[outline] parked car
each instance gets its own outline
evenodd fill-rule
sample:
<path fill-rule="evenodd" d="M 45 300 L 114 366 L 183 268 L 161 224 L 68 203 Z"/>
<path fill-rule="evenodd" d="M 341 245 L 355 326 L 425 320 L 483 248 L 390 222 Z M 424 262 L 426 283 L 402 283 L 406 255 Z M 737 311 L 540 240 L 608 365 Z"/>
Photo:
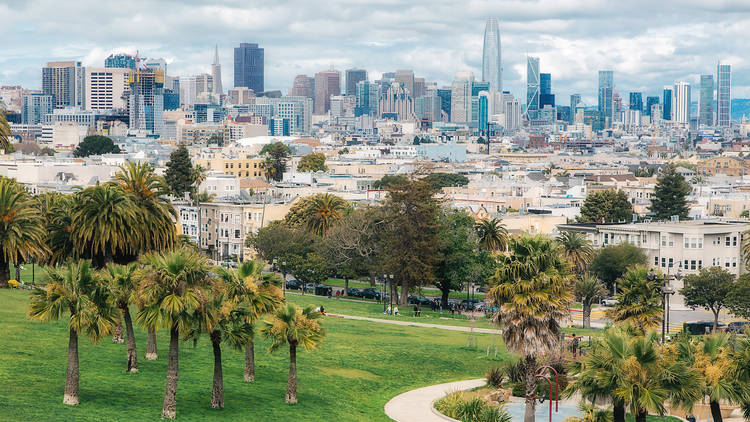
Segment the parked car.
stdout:
<path fill-rule="evenodd" d="M 476 305 L 476 304 L 480 302 L 478 299 L 465 299 L 460 302 L 460 303 L 464 310 L 473 310 Z"/>
<path fill-rule="evenodd" d="M 347 295 L 351 297 L 362 297 L 362 290 L 358 288 L 349 288 L 347 291 Z"/>
<path fill-rule="evenodd" d="M 735 322 L 730 322 L 727 327 L 727 331 L 730 332 L 739 334 L 744 333 L 746 328 L 750 326 L 750 321 L 733 321 Z"/>
<path fill-rule="evenodd" d="M 603 297 L 601 301 L 602 305 L 605 306 L 611 307 L 614 306 L 618 303 L 618 300 L 616 298 L 609 296 L 605 297 Z"/>
<path fill-rule="evenodd" d="M 288 280 L 286 283 L 286 289 L 300 290 L 301 288 L 301 284 L 299 281 L 292 279 L 293 280 Z"/>
<path fill-rule="evenodd" d="M 304 292 L 308 292 L 310 293 L 314 292 L 315 287 L 313 283 L 308 283 L 304 284 Z"/>
<path fill-rule="evenodd" d="M 362 291 L 362 295 L 361 297 L 369 299 L 373 299 L 380 300 L 381 296 L 381 292 L 373 288 L 366 288 Z"/>
<path fill-rule="evenodd" d="M 325 285 L 319 284 L 321 285 L 317 285 L 314 289 L 315 291 L 315 295 L 324 296 L 332 296 L 333 292 L 333 288 L 331 286 Z"/>
<path fill-rule="evenodd" d="M 699 335 L 710 334 L 713 330 L 714 321 L 707 320 L 705 321 L 699 321 L 687 322 L 683 323 L 683 330 L 692 335 Z M 718 322 L 718 331 L 723 331 L 727 330 L 727 325 L 722 322 Z"/>

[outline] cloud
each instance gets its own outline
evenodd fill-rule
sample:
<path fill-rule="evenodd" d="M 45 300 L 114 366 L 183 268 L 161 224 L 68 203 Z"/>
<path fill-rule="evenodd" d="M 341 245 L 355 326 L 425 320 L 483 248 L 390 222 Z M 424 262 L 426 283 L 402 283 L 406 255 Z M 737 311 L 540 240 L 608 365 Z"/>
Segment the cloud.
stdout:
<path fill-rule="evenodd" d="M 580 93 L 590 105 L 596 102 L 597 70 L 614 68 L 616 88 L 625 99 L 629 91 L 642 91 L 646 95 L 658 95 L 663 87 L 681 79 L 697 85 L 700 73 L 714 74 L 718 60 L 727 60 L 733 65 L 733 97 L 750 97 L 749 61 L 744 58 L 746 28 L 750 25 L 750 4 L 743 0 L 628 1 L 590 0 L 418 0 L 408 1 L 392 0 L 276 1 L 216 0 L 209 4 L 198 0 L 131 0 L 126 3 L 95 0 L 79 0 L 60 7 L 58 0 L 0 0 L 0 14 L 3 18 L 0 35 L 5 42 L 0 60 L 0 84 L 21 84 L 30 88 L 40 88 L 40 69 L 47 60 L 81 60 L 85 65 L 102 66 L 104 57 L 114 52 L 138 52 L 145 57 L 163 57 L 169 61 L 169 74 L 177 77 L 210 71 L 214 45 L 219 45 L 224 87 L 233 86 L 233 48 L 241 42 L 256 42 L 265 48 L 266 88 L 287 90 L 298 73 L 311 75 L 332 65 L 342 71 L 350 66 L 369 69 L 371 79 L 379 78 L 382 71 L 409 68 L 439 86 L 448 85 L 457 71 L 473 71 L 477 78 L 481 77 L 482 40 L 485 19 L 496 16 L 500 21 L 505 88 L 525 99 L 525 55 L 539 56 L 541 71 L 552 74 L 552 85 L 558 102 L 565 105 L 569 94 Z"/>

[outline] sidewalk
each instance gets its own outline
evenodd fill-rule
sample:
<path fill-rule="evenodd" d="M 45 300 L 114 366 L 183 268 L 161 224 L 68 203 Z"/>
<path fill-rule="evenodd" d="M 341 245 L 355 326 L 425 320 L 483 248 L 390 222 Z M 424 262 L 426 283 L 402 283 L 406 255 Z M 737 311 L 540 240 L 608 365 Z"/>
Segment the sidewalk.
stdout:
<path fill-rule="evenodd" d="M 468 390 L 485 385 L 486 381 L 483 379 L 468 380 L 441 384 L 420 388 L 403 393 L 395 397 L 385 404 L 384 410 L 387 416 L 398 422 L 445 422 L 448 418 L 437 414 L 433 412 L 432 403 L 436 400 L 454 391 L 464 390 Z"/>
<path fill-rule="evenodd" d="M 397 325 L 430 328 L 435 328 L 454 331 L 493 334 L 501 334 L 501 330 L 496 329 L 478 328 L 448 325 L 434 324 L 409 321 L 403 321 L 386 319 L 382 319 L 366 317 L 327 313 L 328 316 L 344 318 L 345 319 L 359 320 Z"/>

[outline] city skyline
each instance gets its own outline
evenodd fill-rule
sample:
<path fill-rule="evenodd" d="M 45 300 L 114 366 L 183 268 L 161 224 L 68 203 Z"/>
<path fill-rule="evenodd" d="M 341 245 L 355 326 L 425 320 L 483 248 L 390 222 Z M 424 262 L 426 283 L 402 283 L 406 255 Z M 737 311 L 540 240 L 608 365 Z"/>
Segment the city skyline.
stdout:
<path fill-rule="evenodd" d="M 112 53 L 140 51 L 142 56 L 166 58 L 172 76 L 188 76 L 210 71 L 212 52 L 218 43 L 221 63 L 232 64 L 233 48 L 242 42 L 257 43 L 266 50 L 266 89 L 289 90 L 296 74 L 314 74 L 332 66 L 341 71 L 354 67 L 367 70 L 371 80 L 388 70 L 413 69 L 415 74 L 446 87 L 456 72 L 472 71 L 478 80 L 482 74 L 483 34 L 487 18 L 498 18 L 503 48 L 503 86 L 519 98 L 525 95 L 526 54 L 541 58 L 545 71 L 554 75 L 555 91 L 561 99 L 578 92 L 587 106 L 596 106 L 598 69 L 613 69 L 618 93 L 637 91 L 656 96 L 665 85 L 684 80 L 698 87 L 700 75 L 714 73 L 719 59 L 733 64 L 732 97 L 750 98 L 750 80 L 745 75 L 749 63 L 740 56 L 743 22 L 750 21 L 750 9 L 729 3 L 680 2 L 680 9 L 671 11 L 671 5 L 650 3 L 619 5 L 599 2 L 501 2 L 462 9 L 439 3 L 429 8 L 418 7 L 419 16 L 407 19 L 416 9 L 398 8 L 397 3 L 363 6 L 342 3 L 323 8 L 288 2 L 275 6 L 247 7 L 232 0 L 210 6 L 196 5 L 184 7 L 190 16 L 165 3 L 142 0 L 127 10 L 98 2 L 77 2 L 64 12 L 56 11 L 47 0 L 35 0 L 22 5 L 0 4 L 0 10 L 11 24 L 6 27 L 6 53 L 0 60 L 0 84 L 40 88 L 39 69 L 48 61 L 81 60 L 84 66 L 102 67 L 104 59 Z M 100 28 L 77 29 L 81 15 L 96 19 Z M 234 78 L 232 66 L 221 66 L 225 88 Z M 370 6 L 373 13 L 363 13 Z"/>

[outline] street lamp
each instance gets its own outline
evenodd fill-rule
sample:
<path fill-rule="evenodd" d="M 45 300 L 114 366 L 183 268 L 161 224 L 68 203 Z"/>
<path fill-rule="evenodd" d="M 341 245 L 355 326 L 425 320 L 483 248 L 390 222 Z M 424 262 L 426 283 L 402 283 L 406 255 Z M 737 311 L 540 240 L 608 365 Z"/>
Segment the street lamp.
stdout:
<path fill-rule="evenodd" d="M 661 281 L 662 285 L 660 291 L 662 298 L 663 313 L 662 326 L 661 342 L 665 343 L 665 336 L 668 329 L 669 309 L 669 296 L 674 295 L 675 291 L 674 287 L 669 282 L 672 276 L 668 274 L 668 275 L 657 276 L 652 268 L 648 271 L 647 279 L 650 281 Z M 681 277 L 679 270 L 675 277 Z M 668 271 L 669 273 L 669 266 Z"/>

